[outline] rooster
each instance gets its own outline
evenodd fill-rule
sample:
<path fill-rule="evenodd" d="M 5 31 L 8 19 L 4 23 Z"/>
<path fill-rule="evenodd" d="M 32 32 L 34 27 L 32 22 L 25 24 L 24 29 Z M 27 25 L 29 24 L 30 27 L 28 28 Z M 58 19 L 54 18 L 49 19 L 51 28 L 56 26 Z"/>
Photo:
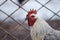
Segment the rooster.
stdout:
<path fill-rule="evenodd" d="M 53 29 L 45 20 L 41 18 L 36 15 L 37 13 L 37 11 L 33 9 L 31 10 L 30 10 L 26 16 L 27 22 L 28 20 L 28 24 L 30 27 L 30 32 L 32 40 L 60 40 L 60 31 Z"/>

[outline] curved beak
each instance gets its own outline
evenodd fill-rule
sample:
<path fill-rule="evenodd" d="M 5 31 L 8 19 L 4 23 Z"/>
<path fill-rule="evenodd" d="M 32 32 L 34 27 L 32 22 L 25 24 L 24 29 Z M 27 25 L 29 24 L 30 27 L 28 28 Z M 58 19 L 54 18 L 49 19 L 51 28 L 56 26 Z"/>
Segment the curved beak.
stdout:
<path fill-rule="evenodd" d="M 27 18 L 26 17 L 22 24 L 26 22 Z"/>
<path fill-rule="evenodd" d="M 25 19 L 26 22 L 27 18 L 27 16 Z"/>

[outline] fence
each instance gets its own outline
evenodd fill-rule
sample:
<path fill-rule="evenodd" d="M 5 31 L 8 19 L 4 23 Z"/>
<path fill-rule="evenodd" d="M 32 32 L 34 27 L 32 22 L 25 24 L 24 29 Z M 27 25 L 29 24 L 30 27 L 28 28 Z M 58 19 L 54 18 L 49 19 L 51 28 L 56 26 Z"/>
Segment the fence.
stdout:
<path fill-rule="evenodd" d="M 25 19 L 27 12 L 31 9 L 36 9 L 39 17 L 40 15 L 43 19 L 48 20 L 47 22 L 52 26 L 54 27 L 52 28 L 59 29 L 60 29 L 59 25 L 60 27 L 60 0 L 25 0 L 21 3 L 20 3 L 16 0 L 0 0 L 0 40 L 31 40 L 30 33 L 29 32 L 29 28 L 27 24 L 25 23 L 26 24 L 23 23 Z M 52 21 L 51 22 L 51 20 L 52 20 Z"/>

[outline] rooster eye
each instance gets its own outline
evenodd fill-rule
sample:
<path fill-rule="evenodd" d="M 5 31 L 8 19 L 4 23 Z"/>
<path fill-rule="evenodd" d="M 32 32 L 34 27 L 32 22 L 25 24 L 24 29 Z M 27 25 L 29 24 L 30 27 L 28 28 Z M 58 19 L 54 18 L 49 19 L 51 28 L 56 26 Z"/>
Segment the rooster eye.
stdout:
<path fill-rule="evenodd" d="M 30 17 L 34 17 L 36 16 L 32 16 Z"/>

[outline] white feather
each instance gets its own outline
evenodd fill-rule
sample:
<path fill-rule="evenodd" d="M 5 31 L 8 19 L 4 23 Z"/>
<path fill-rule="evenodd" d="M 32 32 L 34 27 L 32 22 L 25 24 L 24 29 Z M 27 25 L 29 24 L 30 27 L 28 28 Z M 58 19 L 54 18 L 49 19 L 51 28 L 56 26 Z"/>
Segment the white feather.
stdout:
<path fill-rule="evenodd" d="M 38 17 L 36 21 L 33 26 L 34 27 L 30 27 L 31 35 L 32 40 L 43 40 L 44 36 L 47 34 L 52 33 L 56 33 L 56 35 L 59 34 L 60 35 L 60 30 L 58 34 L 57 32 L 59 31 L 55 32 L 57 31 L 55 30 L 51 27 L 50 26 L 47 22 L 39 17 L 39 19 Z M 37 16 L 36 15 L 36 17 L 37 17 Z M 59 36 L 59 37 L 60 37 L 60 36 Z"/>

